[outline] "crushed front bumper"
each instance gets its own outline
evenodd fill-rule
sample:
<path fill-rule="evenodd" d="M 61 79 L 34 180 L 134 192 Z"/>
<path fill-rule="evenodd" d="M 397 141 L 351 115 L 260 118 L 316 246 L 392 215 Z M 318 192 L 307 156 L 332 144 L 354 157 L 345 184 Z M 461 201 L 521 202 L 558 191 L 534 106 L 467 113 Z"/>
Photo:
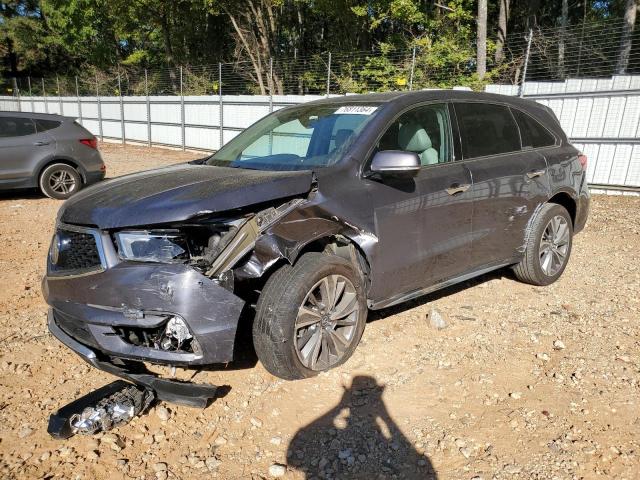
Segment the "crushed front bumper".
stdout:
<path fill-rule="evenodd" d="M 232 293 L 190 267 L 180 264 L 149 264 L 129 262 L 122 262 L 99 273 L 75 276 L 56 276 L 48 275 L 44 278 L 42 287 L 44 298 L 52 308 L 50 313 L 53 323 L 62 331 L 77 342 L 111 357 L 133 360 L 141 360 L 160 364 L 182 366 L 204 365 L 229 362 L 233 359 L 236 331 L 245 302 Z M 158 329 L 172 316 L 177 316 L 186 323 L 198 346 L 194 351 L 169 351 L 131 343 L 117 332 L 123 329 Z"/>
<path fill-rule="evenodd" d="M 121 365 L 117 365 L 97 352 L 75 340 L 64 332 L 56 323 L 53 314 L 53 310 L 49 308 L 48 321 L 48 326 L 51 333 L 61 342 L 76 353 L 84 360 L 94 367 L 152 390 L 160 400 L 191 406 L 203 408 L 207 406 L 209 402 L 217 396 L 218 387 L 206 384 L 200 384 L 164 379 L 147 371 L 143 364 L 139 362 L 119 361 Z"/>

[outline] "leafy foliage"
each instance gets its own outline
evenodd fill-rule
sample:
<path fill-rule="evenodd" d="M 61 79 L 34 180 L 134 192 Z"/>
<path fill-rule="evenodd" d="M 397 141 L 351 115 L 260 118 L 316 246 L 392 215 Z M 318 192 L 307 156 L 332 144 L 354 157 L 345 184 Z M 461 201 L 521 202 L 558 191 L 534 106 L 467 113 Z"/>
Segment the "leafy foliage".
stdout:
<path fill-rule="evenodd" d="M 284 0 L 100 0 L 4 0 L 0 5 L 0 52 L 4 77 L 31 77 L 80 76 L 80 91 L 97 76 L 111 79 L 104 88 L 113 92 L 116 75 L 120 76 L 123 92 L 175 93 L 179 83 L 179 65 L 183 66 L 185 93 L 215 93 L 219 89 L 217 62 L 230 62 L 222 88 L 234 93 L 325 92 L 327 81 L 328 51 L 333 53 L 329 84 L 332 92 L 360 92 L 464 85 L 480 89 L 486 82 L 498 80 L 517 81 L 521 70 L 522 52 L 510 48 L 508 57 L 498 64 L 492 62 L 497 35 L 498 1 L 489 1 L 487 74 L 481 81 L 477 76 L 475 42 L 477 0 Z M 561 2 L 546 0 L 510 0 L 509 33 L 558 26 Z M 579 1 L 571 3 L 567 20 L 569 24 L 623 16 L 626 0 Z M 141 72 L 148 69 L 146 83 Z M 416 64 L 411 69 L 413 52 Z"/>

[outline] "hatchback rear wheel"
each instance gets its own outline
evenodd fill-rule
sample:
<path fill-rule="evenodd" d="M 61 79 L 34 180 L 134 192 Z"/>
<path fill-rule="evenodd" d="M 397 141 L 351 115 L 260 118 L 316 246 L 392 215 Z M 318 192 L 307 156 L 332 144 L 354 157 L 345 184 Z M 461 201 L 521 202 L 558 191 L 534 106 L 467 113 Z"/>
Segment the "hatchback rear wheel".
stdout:
<path fill-rule="evenodd" d="M 76 169 L 69 165 L 60 163 L 47 166 L 40 176 L 39 184 L 41 192 L 52 199 L 67 199 L 78 191 L 82 185 L 82 181 L 80 175 Z"/>

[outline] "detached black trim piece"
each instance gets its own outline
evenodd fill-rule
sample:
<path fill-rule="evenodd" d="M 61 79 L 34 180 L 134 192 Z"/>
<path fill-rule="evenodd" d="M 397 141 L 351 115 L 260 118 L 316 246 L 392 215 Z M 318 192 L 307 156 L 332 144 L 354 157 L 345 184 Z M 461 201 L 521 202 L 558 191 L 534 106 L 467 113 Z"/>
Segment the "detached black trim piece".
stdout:
<path fill-rule="evenodd" d="M 61 342 L 76 353 L 84 360 L 92 366 L 141 386 L 154 390 L 158 399 L 178 404 L 200 408 L 204 408 L 217 397 L 218 387 L 208 384 L 198 384 L 173 380 L 163 379 L 145 369 L 143 364 L 139 362 L 128 362 L 124 368 L 105 360 L 99 359 L 96 352 L 76 341 L 59 328 L 54 319 L 53 310 L 49 308 L 48 317 L 48 327 L 51 333 Z"/>

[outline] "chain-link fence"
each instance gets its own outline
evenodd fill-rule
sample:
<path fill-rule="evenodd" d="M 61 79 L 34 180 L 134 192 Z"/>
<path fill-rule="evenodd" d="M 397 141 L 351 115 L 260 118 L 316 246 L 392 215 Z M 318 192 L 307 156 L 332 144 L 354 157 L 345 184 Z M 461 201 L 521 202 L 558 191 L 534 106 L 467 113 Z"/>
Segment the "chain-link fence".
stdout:
<path fill-rule="evenodd" d="M 486 75 L 482 80 L 476 76 L 475 46 L 443 45 L 435 41 L 429 46 L 416 47 L 400 50 L 389 47 L 378 51 L 341 53 L 327 52 L 309 56 L 295 56 L 291 58 L 275 58 L 260 62 L 258 57 L 198 66 L 189 65 L 158 68 L 119 67 L 107 72 L 91 70 L 72 76 L 53 76 L 45 78 L 24 77 L 4 79 L 3 93 L 20 96 L 208 95 L 278 95 L 337 94 L 411 90 L 429 88 L 449 88 L 453 86 L 467 86 L 480 90 L 488 83 L 521 85 L 528 80 L 560 80 L 572 77 L 604 77 L 620 73 L 640 73 L 640 29 L 630 30 L 622 18 L 600 22 L 545 29 L 533 29 L 527 32 L 510 33 L 499 60 L 490 51 Z"/>

